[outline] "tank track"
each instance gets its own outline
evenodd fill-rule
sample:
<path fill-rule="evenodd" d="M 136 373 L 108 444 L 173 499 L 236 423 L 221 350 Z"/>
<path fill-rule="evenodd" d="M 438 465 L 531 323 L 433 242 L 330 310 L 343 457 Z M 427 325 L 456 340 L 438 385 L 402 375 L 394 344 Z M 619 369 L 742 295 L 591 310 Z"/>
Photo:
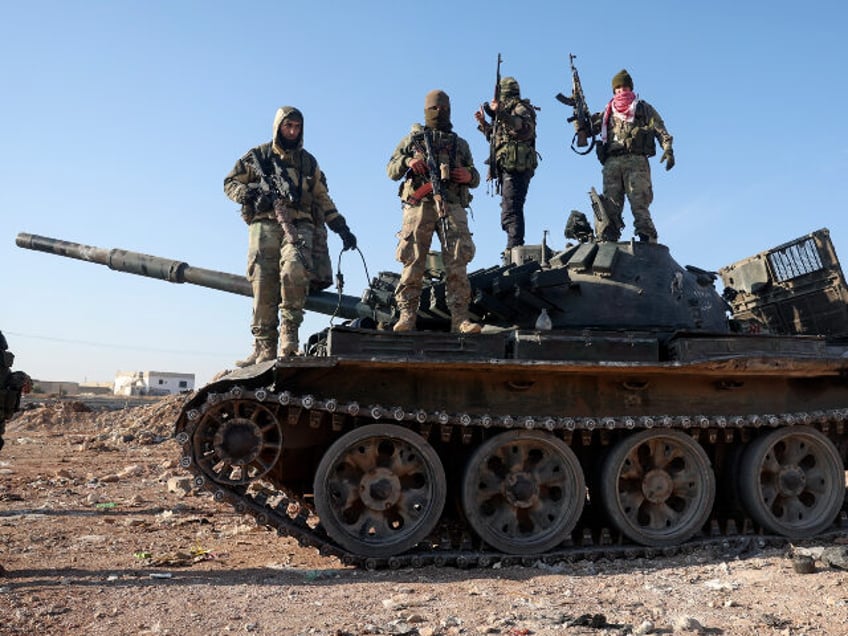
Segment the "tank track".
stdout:
<path fill-rule="evenodd" d="M 337 557 L 345 565 L 368 569 L 418 568 L 432 565 L 465 568 L 485 568 L 497 563 L 504 565 L 526 565 L 571 563 L 582 560 L 647 558 L 680 555 L 707 548 L 736 555 L 770 546 L 787 545 L 789 538 L 759 532 L 751 519 L 735 517 L 713 518 L 700 535 L 680 545 L 658 548 L 632 544 L 605 525 L 578 525 L 571 537 L 556 549 L 532 556 L 510 555 L 488 549 L 467 530 L 439 526 L 433 536 L 410 552 L 386 558 L 372 558 L 350 553 L 333 542 L 319 524 L 310 503 L 298 497 L 297 493 L 280 491 L 263 483 L 259 487 L 225 485 L 210 480 L 192 458 L 192 437 L 204 411 L 227 400 L 249 400 L 278 407 L 283 426 L 297 424 L 306 412 L 310 427 L 329 425 L 339 432 L 352 418 L 363 422 L 389 421 L 409 427 L 428 439 L 434 431 L 446 441 L 456 434 L 469 441 L 474 427 L 555 431 L 569 444 L 573 435 L 581 435 L 588 446 L 595 434 L 602 445 L 609 432 L 619 429 L 666 428 L 685 429 L 697 440 L 703 435 L 708 443 L 746 439 L 756 428 L 802 425 L 812 426 L 828 436 L 843 437 L 848 416 L 848 409 L 807 412 L 742 415 L 715 415 L 578 418 L 511 415 L 481 416 L 370 405 L 326 399 L 234 385 L 229 388 L 218 383 L 213 391 L 192 400 L 193 406 L 182 413 L 175 427 L 175 439 L 183 448 L 180 466 L 194 474 L 194 486 L 211 492 L 216 503 L 229 503 L 237 513 L 251 515 L 258 525 L 274 529 L 278 535 L 294 538 L 302 547 L 314 547 L 321 555 Z M 848 534 L 848 500 L 832 528 L 817 537 L 821 539 Z"/>

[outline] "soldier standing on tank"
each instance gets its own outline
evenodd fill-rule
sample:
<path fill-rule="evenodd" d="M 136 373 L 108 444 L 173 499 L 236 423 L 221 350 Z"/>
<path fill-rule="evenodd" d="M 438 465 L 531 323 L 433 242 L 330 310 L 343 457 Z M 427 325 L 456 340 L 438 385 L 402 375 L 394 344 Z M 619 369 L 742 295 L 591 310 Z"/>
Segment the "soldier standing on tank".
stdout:
<path fill-rule="evenodd" d="M 536 109 L 528 99 L 521 99 L 519 83 L 512 77 L 503 77 L 499 83 L 499 99 L 483 105 L 474 115 L 479 129 L 491 143 L 494 136 L 496 166 L 489 166 L 496 180 L 495 189 L 501 193 L 501 226 L 507 235 L 507 250 L 524 244 L 525 227 L 524 206 L 530 182 L 534 174 L 538 156 L 535 149 L 536 129 Z M 494 120 L 490 123 L 486 119 L 486 113 Z"/>
<path fill-rule="evenodd" d="M 481 327 L 469 318 L 470 285 L 467 275 L 467 264 L 474 258 L 475 248 L 469 228 L 466 208 L 472 199 L 470 189 L 479 185 L 480 175 L 474 166 L 469 144 L 451 130 L 449 95 L 440 90 L 433 90 L 426 95 L 424 109 L 425 125 L 416 124 L 397 146 L 387 166 L 387 174 L 392 180 L 401 181 L 399 192 L 403 209 L 403 222 L 395 257 L 404 266 L 395 294 L 395 301 L 401 313 L 393 331 L 414 331 L 428 254 L 434 232 L 440 238 L 446 277 L 446 300 L 451 313 L 453 333 L 480 333 Z M 436 176 L 428 169 L 428 161 L 439 168 Z M 427 157 L 426 146 L 428 140 L 434 157 Z M 441 195 L 433 192 L 435 188 L 442 189 Z M 440 205 L 444 213 L 444 218 L 439 215 Z"/>
<path fill-rule="evenodd" d="M 634 219 L 635 231 L 640 240 L 655 243 L 658 235 L 649 210 L 653 197 L 650 167 L 648 158 L 656 154 L 656 140 L 664 150 L 660 160 L 669 171 L 675 164 L 672 143 L 673 139 L 658 112 L 648 103 L 640 99 L 633 91 L 633 81 L 627 70 L 622 70 L 612 78 L 613 97 L 603 112 L 593 115 L 600 130 L 600 140 L 597 147 L 598 157 L 602 164 L 604 206 L 611 223 L 601 230 L 602 240 L 618 240 L 624 225 L 622 218 L 625 194 L 629 202 Z"/>
<path fill-rule="evenodd" d="M 306 297 L 311 288 L 323 289 L 331 283 L 331 273 L 327 274 L 329 255 L 321 253 L 320 244 L 326 245 L 324 223 L 340 236 L 345 250 L 355 249 L 358 242 L 330 197 L 325 178 L 314 156 L 303 148 L 303 114 L 295 107 L 285 106 L 278 109 L 274 117 L 272 141 L 257 146 L 240 158 L 224 180 L 224 191 L 229 198 L 242 205 L 242 215 L 249 227 L 247 276 L 253 288 L 253 306 L 251 328 L 255 346 L 248 358 L 235 362 L 240 367 L 275 359 L 277 355 L 278 329 L 280 325 L 279 356 L 291 356 L 298 351 L 298 330 L 303 319 Z M 297 235 L 293 241 L 277 218 L 269 185 L 272 175 L 288 187 L 285 209 L 290 226 Z"/>

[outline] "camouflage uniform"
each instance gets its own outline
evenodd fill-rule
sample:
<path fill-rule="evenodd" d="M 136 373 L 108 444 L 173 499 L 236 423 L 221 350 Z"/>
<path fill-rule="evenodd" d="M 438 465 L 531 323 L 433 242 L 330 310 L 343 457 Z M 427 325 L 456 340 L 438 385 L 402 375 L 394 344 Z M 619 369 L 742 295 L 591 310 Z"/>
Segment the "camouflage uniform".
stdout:
<path fill-rule="evenodd" d="M 253 308 L 251 330 L 254 337 L 254 351 L 248 358 L 235 364 L 242 366 L 276 358 L 277 329 L 282 317 L 282 340 L 280 344 L 280 355 L 291 355 L 298 347 L 297 331 L 303 319 L 306 297 L 310 290 L 324 289 L 331 284 L 332 272 L 327 245 L 325 223 L 342 237 L 346 248 L 355 247 L 355 238 L 330 197 L 325 178 L 314 156 L 303 148 L 303 130 L 295 143 L 287 143 L 279 132 L 280 124 L 287 119 L 303 121 L 302 113 L 287 105 L 278 109 L 274 118 L 273 141 L 255 147 L 238 160 L 224 181 L 224 191 L 229 198 L 242 205 L 242 216 L 249 225 L 247 276 L 253 287 Z M 250 158 L 252 152 L 265 173 L 281 175 L 290 186 L 291 202 L 287 207 L 289 219 L 297 234 L 300 250 L 287 238 L 268 199 L 262 198 L 270 194 Z"/>
<path fill-rule="evenodd" d="M 466 333 L 479 331 L 480 327 L 469 320 L 470 286 L 467 275 L 467 264 L 474 258 L 475 248 L 469 228 L 466 209 L 472 198 L 469 189 L 479 185 L 480 176 L 474 165 L 468 143 L 450 130 L 450 124 L 443 122 L 437 129 L 432 126 L 413 125 L 411 132 L 399 142 L 387 166 L 387 174 L 392 180 L 400 181 L 399 195 L 403 204 L 403 222 L 395 257 L 404 265 L 400 280 L 395 292 L 395 300 L 402 315 L 394 329 L 399 331 L 413 329 L 433 234 L 437 234 L 442 246 L 442 257 L 446 274 L 446 300 L 452 316 L 452 330 Z M 438 164 L 447 164 L 449 169 L 466 168 L 471 178 L 466 184 L 446 180 L 444 198 L 447 220 L 447 233 L 443 232 L 432 192 L 415 201 L 414 193 L 428 182 L 428 176 L 415 173 L 410 167 L 410 160 L 425 158 L 421 135 L 426 131 L 432 135 L 432 148 Z M 447 96 L 439 91 L 441 99 L 447 100 Z"/>
<path fill-rule="evenodd" d="M 499 83 L 498 124 L 496 129 L 482 117 L 482 113 L 477 117 L 479 130 L 491 141 L 491 135 L 495 133 L 495 157 L 500 181 L 498 185 L 501 195 L 501 226 L 507 235 L 507 249 L 524 244 L 525 225 L 524 206 L 530 183 L 537 165 L 537 155 L 535 147 L 536 131 L 536 119 L 535 108 L 528 99 L 521 99 L 519 84 L 513 77 L 504 77 Z M 487 103 L 482 109 L 494 118 L 495 112 Z"/>
<path fill-rule="evenodd" d="M 604 206 L 611 222 L 608 226 L 599 228 L 599 233 L 604 240 L 618 240 L 624 225 L 622 217 L 625 195 L 629 201 L 634 220 L 635 233 L 644 241 L 656 242 L 658 235 L 650 214 L 649 207 L 653 200 L 651 172 L 648 158 L 656 154 L 656 139 L 664 150 L 662 161 L 670 159 L 665 168 L 670 169 L 674 164 L 672 149 L 673 137 L 669 134 L 659 113 L 648 103 L 637 98 L 635 104 L 635 117 L 630 122 L 614 116 L 607 117 L 606 139 L 599 142 L 598 155 L 603 165 L 603 184 Z M 632 80 L 625 70 L 613 77 L 613 88 L 624 85 L 632 88 Z M 603 119 L 603 112 L 594 115 L 596 125 L 600 129 Z"/>

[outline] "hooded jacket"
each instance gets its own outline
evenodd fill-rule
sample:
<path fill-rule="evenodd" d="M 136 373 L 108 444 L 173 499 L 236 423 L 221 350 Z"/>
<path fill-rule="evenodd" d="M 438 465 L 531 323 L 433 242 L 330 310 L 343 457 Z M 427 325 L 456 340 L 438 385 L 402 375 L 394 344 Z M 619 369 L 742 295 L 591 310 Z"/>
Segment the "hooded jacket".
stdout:
<path fill-rule="evenodd" d="M 264 191 L 268 191 L 267 185 L 263 183 L 263 176 L 256 170 L 254 156 L 266 175 L 273 174 L 281 175 L 290 186 L 292 201 L 289 207 L 292 222 L 303 221 L 332 223 L 334 219 L 341 216 L 329 194 L 325 178 L 314 156 L 303 148 L 305 122 L 302 126 L 300 135 L 291 148 L 285 148 L 285 142 L 279 131 L 280 123 L 292 114 L 304 121 L 302 113 L 292 106 L 284 106 L 277 109 L 274 117 L 271 141 L 252 148 L 240 158 L 224 180 L 224 193 L 236 203 L 242 203 L 249 184 L 253 184 Z M 275 220 L 274 210 L 259 212 L 246 209 L 251 222 L 263 220 Z"/>

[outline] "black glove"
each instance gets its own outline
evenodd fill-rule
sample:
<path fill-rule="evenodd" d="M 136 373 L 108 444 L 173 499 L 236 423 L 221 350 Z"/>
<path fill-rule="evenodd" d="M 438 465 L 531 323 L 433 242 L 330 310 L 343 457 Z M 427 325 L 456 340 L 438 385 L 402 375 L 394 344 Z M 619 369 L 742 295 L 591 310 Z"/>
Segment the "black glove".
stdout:
<path fill-rule="evenodd" d="M 342 240 L 344 250 L 352 250 L 357 248 L 357 241 L 355 236 L 348 227 L 343 217 L 339 215 L 335 217 L 332 221 L 327 222 L 328 227 L 340 236 Z"/>
<path fill-rule="evenodd" d="M 357 245 L 357 240 L 354 234 L 345 226 L 344 231 L 340 233 L 343 244 L 344 251 L 356 249 Z"/>
<path fill-rule="evenodd" d="M 273 208 L 273 203 L 271 197 L 267 194 L 260 191 L 253 204 L 254 208 L 257 212 L 267 212 Z"/>
<path fill-rule="evenodd" d="M 660 163 L 667 162 L 665 167 L 666 171 L 671 170 L 675 164 L 675 160 L 673 150 L 670 146 L 664 152 L 660 159 Z"/>

